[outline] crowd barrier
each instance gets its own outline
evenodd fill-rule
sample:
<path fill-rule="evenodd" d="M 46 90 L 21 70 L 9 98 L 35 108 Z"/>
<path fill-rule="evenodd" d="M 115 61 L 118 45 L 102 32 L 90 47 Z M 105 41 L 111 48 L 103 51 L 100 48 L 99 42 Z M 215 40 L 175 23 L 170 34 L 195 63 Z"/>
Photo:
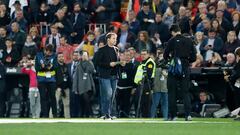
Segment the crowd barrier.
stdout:
<path fill-rule="evenodd" d="M 103 33 L 106 33 L 107 31 L 107 26 L 106 24 L 94 23 L 89 23 L 91 24 L 87 24 L 84 30 L 84 34 L 85 34 L 89 31 L 92 30 L 90 31 L 94 31 L 96 27 L 97 28 L 101 28 L 103 31 Z M 40 34 L 40 36 L 44 36 L 49 34 L 50 32 L 50 24 L 37 24 L 32 26 L 36 26 L 39 30 Z"/>

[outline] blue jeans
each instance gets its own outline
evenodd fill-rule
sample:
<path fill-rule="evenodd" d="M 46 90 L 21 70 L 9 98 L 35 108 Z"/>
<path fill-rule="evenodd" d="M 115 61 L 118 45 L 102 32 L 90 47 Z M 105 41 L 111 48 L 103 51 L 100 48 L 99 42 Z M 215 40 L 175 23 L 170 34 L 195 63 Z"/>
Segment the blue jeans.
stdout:
<path fill-rule="evenodd" d="M 101 109 L 101 114 L 104 115 L 111 115 L 113 105 L 113 101 L 115 97 L 115 95 L 117 83 L 116 77 L 113 77 L 108 79 L 102 78 L 100 78 L 100 93 Z"/>
<path fill-rule="evenodd" d="M 168 118 L 168 93 L 164 92 L 155 92 L 154 94 L 153 92 L 152 99 L 151 113 L 151 117 L 153 118 L 156 117 L 156 111 L 159 104 L 159 100 L 161 104 L 161 108 L 164 120 L 167 120 Z"/>

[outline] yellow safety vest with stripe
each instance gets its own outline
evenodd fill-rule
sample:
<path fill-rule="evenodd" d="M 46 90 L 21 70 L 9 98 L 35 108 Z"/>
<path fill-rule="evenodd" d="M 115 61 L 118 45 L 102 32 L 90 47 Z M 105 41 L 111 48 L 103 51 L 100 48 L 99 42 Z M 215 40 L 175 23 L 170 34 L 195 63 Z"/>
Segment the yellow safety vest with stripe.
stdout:
<path fill-rule="evenodd" d="M 154 78 L 155 75 L 156 65 L 153 59 L 151 58 L 150 57 L 147 61 L 146 63 L 145 61 L 145 63 L 138 66 L 136 74 L 134 79 L 134 83 L 139 84 L 140 80 L 141 82 L 143 78 L 143 74 L 144 72 L 143 67 L 144 67 L 150 62 L 154 63 L 153 64 L 153 68 L 152 66 L 153 70 L 153 72 L 151 78 Z"/>
<path fill-rule="evenodd" d="M 48 72 L 44 71 L 39 71 L 38 73 L 37 71 L 37 76 L 44 77 L 46 77 L 47 74 L 46 73 Z M 56 72 L 55 71 L 51 71 L 49 72 L 51 76 L 55 76 L 56 74 Z"/>

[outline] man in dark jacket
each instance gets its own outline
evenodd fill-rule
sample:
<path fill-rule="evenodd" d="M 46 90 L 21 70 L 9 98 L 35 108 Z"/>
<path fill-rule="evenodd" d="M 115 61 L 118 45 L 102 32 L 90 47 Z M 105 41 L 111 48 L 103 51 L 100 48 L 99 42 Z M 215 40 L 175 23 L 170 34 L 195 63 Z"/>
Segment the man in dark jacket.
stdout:
<path fill-rule="evenodd" d="M 54 0 L 52 4 L 48 7 L 51 7 L 49 8 L 51 20 L 52 21 L 55 14 L 62 6 L 62 2 L 61 4 L 60 0 Z"/>
<path fill-rule="evenodd" d="M 91 11 L 95 22 L 100 23 L 106 23 L 110 21 L 111 17 L 111 12 L 113 11 L 113 7 L 112 0 L 96 0 L 96 3 L 89 5 L 90 8 L 93 8 L 89 10 Z"/>
<path fill-rule="evenodd" d="M 127 46 L 126 45 L 128 44 L 133 45 L 136 39 L 136 35 L 133 33 L 129 31 L 129 26 L 127 22 L 122 22 L 121 27 L 121 31 L 119 33 L 118 38 L 118 42 L 119 40 L 118 46 L 121 51 L 124 51 L 125 50 Z"/>
<path fill-rule="evenodd" d="M 150 10 L 150 6 L 148 2 L 143 2 L 143 6 L 141 11 L 139 11 L 139 13 L 137 15 L 137 19 L 140 23 L 140 30 L 145 30 L 146 32 L 148 28 L 151 23 L 154 23 L 155 14 Z"/>
<path fill-rule="evenodd" d="M 117 108 L 119 109 L 118 112 L 119 117 L 129 117 L 130 108 L 131 108 L 130 100 L 131 94 L 134 84 L 134 67 L 133 63 L 131 63 L 130 53 L 129 51 L 125 51 L 125 52 L 120 54 L 120 61 L 122 62 L 119 68 L 119 78 L 117 86 Z"/>
<path fill-rule="evenodd" d="M 74 6 L 73 12 L 74 11 L 70 16 L 70 20 L 73 26 L 73 32 L 71 34 L 71 40 L 72 38 L 71 42 L 74 44 L 78 43 L 79 45 L 82 40 L 84 35 L 84 30 L 86 23 L 86 17 L 81 11 L 81 7 L 80 3 L 75 3 Z"/>
<path fill-rule="evenodd" d="M 63 53 L 58 53 L 58 58 L 57 56 L 58 62 L 58 67 L 56 69 L 56 83 L 57 87 L 56 94 L 57 106 L 58 112 L 60 109 L 61 111 L 59 103 L 61 99 L 63 103 L 64 115 L 65 118 L 70 118 L 70 93 L 69 95 L 70 89 L 70 78 L 67 65 L 64 62 L 64 57 Z M 59 111 L 58 113 L 60 113 Z"/>
<path fill-rule="evenodd" d="M 68 64 L 68 73 L 70 76 L 70 90 L 71 88 L 70 93 L 70 113 L 71 117 L 79 117 L 80 115 L 80 95 L 76 93 L 72 90 L 73 78 L 74 73 L 75 75 L 76 68 L 80 61 L 80 53 L 78 51 L 74 51 L 76 52 L 73 52 L 72 57 L 73 61 L 72 62 Z"/>
<path fill-rule="evenodd" d="M 178 25 L 173 25 L 170 29 L 171 32 L 173 36 L 169 41 L 164 53 L 164 59 L 166 60 L 179 58 L 178 60 L 180 61 L 182 68 L 182 74 L 178 76 L 179 75 L 175 75 L 170 72 L 168 74 L 167 85 L 169 97 L 169 110 L 170 116 L 169 120 L 176 120 L 176 113 L 177 111 L 176 100 L 177 91 L 181 92 L 185 110 L 185 120 L 187 121 L 191 120 L 190 112 L 191 110 L 191 103 L 189 95 L 190 77 L 189 63 L 195 61 L 196 59 L 196 51 L 193 45 L 193 44 L 192 40 L 188 38 L 181 35 L 181 30 Z"/>
<path fill-rule="evenodd" d="M 66 16 L 63 10 L 64 9 L 59 9 L 56 14 L 56 17 L 53 21 L 53 25 L 54 23 L 56 27 L 57 26 L 59 30 L 59 32 L 61 35 L 65 35 L 70 36 L 70 35 L 73 31 L 73 26 L 71 22 Z"/>
<path fill-rule="evenodd" d="M 6 48 L 5 43 L 7 36 L 7 31 L 5 27 L 0 27 L 0 59 L 2 59 L 3 52 Z"/>
<path fill-rule="evenodd" d="M 114 33 L 108 33 L 106 36 L 107 45 L 99 49 L 97 61 L 98 71 L 99 72 L 101 91 L 100 90 L 101 100 L 103 100 L 103 104 L 100 106 L 102 107 L 101 110 L 103 115 L 105 115 L 104 118 L 112 118 L 111 116 L 112 104 L 114 99 L 117 82 L 117 72 L 118 58 L 117 53 L 118 55 L 118 49 L 113 45 L 116 45 L 117 39 L 117 35 Z"/>
<path fill-rule="evenodd" d="M 21 32 L 20 27 L 18 23 L 17 22 L 13 22 L 11 25 L 12 32 L 11 34 L 11 38 L 12 38 L 14 42 L 13 42 L 15 47 L 17 48 L 18 52 L 21 52 L 25 42 L 26 38 L 26 34 L 22 31 Z"/>
<path fill-rule="evenodd" d="M 162 21 L 162 15 L 161 13 L 157 13 L 155 17 L 155 23 L 151 24 L 148 28 L 148 30 L 150 37 L 154 37 L 154 34 L 157 33 L 160 35 L 160 39 L 162 43 L 164 43 L 168 41 L 170 37 L 170 34 L 168 26 L 164 23 Z"/>
<path fill-rule="evenodd" d="M 43 26 L 48 24 L 53 20 L 51 20 L 53 16 L 52 15 L 49 10 L 47 3 L 43 2 L 44 3 L 40 3 L 40 7 L 37 11 L 36 15 L 34 17 L 34 22 L 36 23 L 40 23 L 40 25 L 44 25 Z"/>
<path fill-rule="evenodd" d="M 203 56 L 205 61 L 207 61 L 211 59 L 212 57 L 212 53 L 215 52 L 219 53 L 220 54 L 222 53 L 224 44 L 223 40 L 219 37 L 217 35 L 216 31 L 212 28 L 210 29 L 209 29 L 208 33 L 208 37 L 203 40 L 200 46 L 200 51 L 202 55 Z"/>
<path fill-rule="evenodd" d="M 181 33 L 185 34 L 184 33 L 190 34 L 191 30 L 190 23 L 190 19 L 186 14 L 186 8 L 183 6 L 180 7 L 178 12 L 179 12 L 174 18 L 174 23 L 178 24 L 181 30 Z"/>

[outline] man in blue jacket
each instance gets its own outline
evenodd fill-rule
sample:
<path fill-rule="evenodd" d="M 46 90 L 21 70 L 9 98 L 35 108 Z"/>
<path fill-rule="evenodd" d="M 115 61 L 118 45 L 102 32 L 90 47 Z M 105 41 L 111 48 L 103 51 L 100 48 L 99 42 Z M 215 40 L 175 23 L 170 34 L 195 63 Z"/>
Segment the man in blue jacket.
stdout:
<path fill-rule="evenodd" d="M 37 54 L 35 62 L 35 66 L 37 74 L 38 88 L 39 88 L 41 104 L 41 116 L 46 118 L 49 117 L 49 112 L 51 106 L 53 117 L 57 117 L 56 96 L 55 98 L 56 86 L 56 72 L 57 62 L 57 58 L 55 53 L 53 53 L 53 45 L 49 44 L 50 45 L 47 45 L 44 51 Z"/>

